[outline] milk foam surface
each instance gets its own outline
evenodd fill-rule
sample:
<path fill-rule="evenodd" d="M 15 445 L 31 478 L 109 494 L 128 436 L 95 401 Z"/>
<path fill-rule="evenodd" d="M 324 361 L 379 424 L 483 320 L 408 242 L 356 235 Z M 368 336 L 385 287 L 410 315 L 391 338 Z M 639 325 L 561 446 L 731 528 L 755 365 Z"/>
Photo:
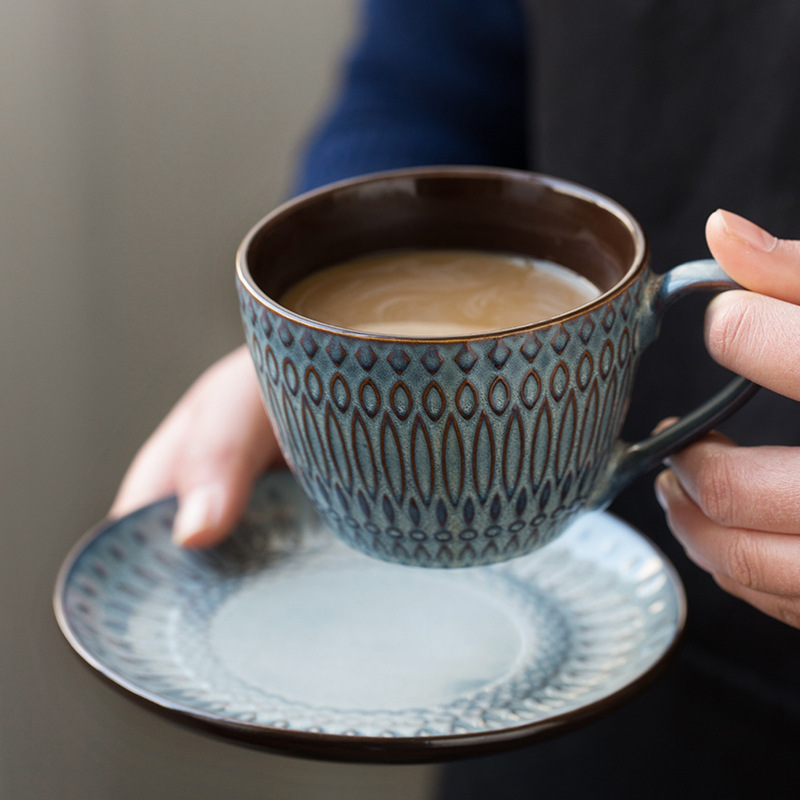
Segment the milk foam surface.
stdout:
<path fill-rule="evenodd" d="M 366 332 L 415 337 L 441 337 L 490 332 L 529 324 L 553 317 L 589 302 L 601 293 L 588 279 L 565 267 L 546 261 L 519 256 L 464 250 L 411 250 L 380 253 L 338 264 L 315 273 L 292 287 L 280 300 L 283 305 L 306 317 L 330 324 Z"/>

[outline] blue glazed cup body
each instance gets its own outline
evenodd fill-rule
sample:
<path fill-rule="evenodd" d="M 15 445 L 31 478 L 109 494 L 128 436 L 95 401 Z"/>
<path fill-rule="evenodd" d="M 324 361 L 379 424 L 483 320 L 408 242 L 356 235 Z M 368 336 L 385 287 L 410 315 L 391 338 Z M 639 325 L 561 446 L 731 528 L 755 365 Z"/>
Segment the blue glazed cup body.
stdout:
<path fill-rule="evenodd" d="M 264 401 L 290 469 L 331 530 L 354 548 L 385 560 L 419 566 L 452 567 L 487 564 L 529 553 L 559 535 L 580 512 L 604 507 L 629 480 L 727 414 L 747 396 L 750 388 L 737 384 L 677 430 L 633 446 L 618 441 L 641 352 L 657 334 L 660 316 L 672 301 L 689 290 L 726 288 L 729 284 L 712 261 L 683 267 L 682 280 L 653 275 L 647 267 L 648 247 L 640 226 L 627 211 L 609 199 L 575 184 L 536 174 L 498 169 L 449 167 L 393 171 L 338 183 L 292 200 L 261 221 L 244 240 L 237 256 L 238 288 L 246 338 L 260 381 Z M 289 285 L 318 269 L 362 254 L 404 247 L 477 249 L 525 254 L 562 263 L 591 278 L 603 293 L 595 301 L 551 320 L 491 334 L 423 339 L 348 331 L 299 316 L 276 302 Z"/>

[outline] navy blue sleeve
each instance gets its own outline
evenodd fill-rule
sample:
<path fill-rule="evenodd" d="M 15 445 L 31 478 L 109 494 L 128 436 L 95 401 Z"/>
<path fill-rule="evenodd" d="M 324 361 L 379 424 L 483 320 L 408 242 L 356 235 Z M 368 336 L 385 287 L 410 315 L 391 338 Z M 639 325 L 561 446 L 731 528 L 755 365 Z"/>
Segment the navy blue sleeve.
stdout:
<path fill-rule="evenodd" d="M 334 180 L 383 169 L 430 164 L 475 164 L 524 167 L 526 160 L 526 109 L 525 27 L 517 0 L 366 0 L 359 36 L 344 71 L 342 82 L 330 111 L 314 133 L 301 161 L 294 189 L 297 193 Z"/>

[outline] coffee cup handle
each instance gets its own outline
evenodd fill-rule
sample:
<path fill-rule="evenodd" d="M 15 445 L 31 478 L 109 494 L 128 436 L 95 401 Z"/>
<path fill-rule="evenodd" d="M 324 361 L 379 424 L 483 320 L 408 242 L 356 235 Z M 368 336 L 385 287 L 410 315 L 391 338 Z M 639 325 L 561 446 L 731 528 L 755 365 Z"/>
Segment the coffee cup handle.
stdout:
<path fill-rule="evenodd" d="M 760 388 L 746 378 L 738 377 L 728 383 L 724 388 L 695 410 L 683 416 L 669 427 L 637 443 L 618 442 L 607 471 L 608 479 L 596 493 L 596 502 L 591 504 L 592 508 L 603 509 L 636 478 L 661 463 L 665 458 L 708 432 L 744 405 Z M 645 288 L 645 301 L 652 310 L 652 325 L 642 333 L 647 337 L 645 344 L 656 337 L 662 316 L 675 302 L 696 291 L 721 291 L 742 288 L 728 277 L 715 260 L 703 259 L 682 264 L 662 275 L 652 275 L 649 283 Z"/>

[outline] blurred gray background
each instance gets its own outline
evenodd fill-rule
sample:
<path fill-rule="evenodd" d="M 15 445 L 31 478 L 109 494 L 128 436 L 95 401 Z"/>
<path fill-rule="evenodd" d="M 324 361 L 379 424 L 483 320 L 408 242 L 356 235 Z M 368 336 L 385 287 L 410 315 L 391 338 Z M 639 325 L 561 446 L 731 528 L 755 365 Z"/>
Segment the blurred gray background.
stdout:
<path fill-rule="evenodd" d="M 179 728 L 129 701 L 94 677 L 72 653 L 55 626 L 50 599 L 57 567 L 74 541 L 104 515 L 125 468 L 137 448 L 199 371 L 242 340 L 232 276 L 235 250 L 245 232 L 286 195 L 294 155 L 336 77 L 338 57 L 354 30 L 356 0 L 164 0 L 134 3 L 117 0 L 4 0 L 0 5 L 0 289 L 1 358 L 0 514 L 2 519 L 0 689 L 0 797 L 5 799 L 204 798 L 423 798 L 431 796 L 436 770 L 420 767 L 368 767 L 306 762 L 245 749 Z"/>

